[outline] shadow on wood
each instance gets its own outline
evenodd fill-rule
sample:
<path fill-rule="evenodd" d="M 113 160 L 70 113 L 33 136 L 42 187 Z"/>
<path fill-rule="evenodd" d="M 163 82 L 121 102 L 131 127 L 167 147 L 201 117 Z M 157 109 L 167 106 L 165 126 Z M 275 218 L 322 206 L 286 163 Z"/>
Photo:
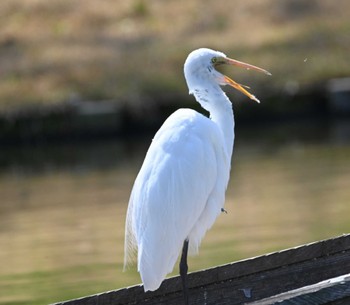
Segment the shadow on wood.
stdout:
<path fill-rule="evenodd" d="M 350 304 L 350 234 L 289 249 L 197 272 L 190 273 L 188 278 L 189 286 L 190 304 L 245 304 L 256 305 L 279 304 L 285 305 L 294 304 L 312 304 L 316 305 L 325 304 L 341 305 Z M 182 304 L 183 300 L 180 277 L 174 277 L 164 281 L 157 291 L 144 293 L 142 286 L 135 286 L 54 304 L 57 305 L 88 305 L 97 304 L 101 305 L 148 304 Z"/>

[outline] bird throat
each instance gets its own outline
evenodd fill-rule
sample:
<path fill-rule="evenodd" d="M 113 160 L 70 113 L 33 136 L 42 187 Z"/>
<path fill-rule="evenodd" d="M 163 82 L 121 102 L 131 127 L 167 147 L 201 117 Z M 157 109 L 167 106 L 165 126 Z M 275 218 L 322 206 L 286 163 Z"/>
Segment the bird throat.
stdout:
<path fill-rule="evenodd" d="M 210 118 L 213 122 L 217 124 L 222 133 L 225 140 L 225 144 L 229 159 L 231 157 L 233 148 L 234 138 L 234 128 L 235 124 L 232 104 L 222 89 L 218 86 L 219 87 L 212 87 L 209 89 L 195 89 L 191 92 L 195 97 L 197 101 L 203 108 L 209 112 Z"/>

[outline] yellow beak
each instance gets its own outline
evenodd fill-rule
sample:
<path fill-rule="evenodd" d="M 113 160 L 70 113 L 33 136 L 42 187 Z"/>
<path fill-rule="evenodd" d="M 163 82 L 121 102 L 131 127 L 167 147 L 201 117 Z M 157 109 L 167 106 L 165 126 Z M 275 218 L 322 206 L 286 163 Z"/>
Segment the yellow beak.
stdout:
<path fill-rule="evenodd" d="M 252 65 L 239 61 L 229 58 L 225 58 L 224 61 L 225 64 L 233 65 L 250 70 L 254 70 L 260 72 L 262 72 L 268 75 L 271 75 L 271 73 L 259 67 Z M 241 85 L 236 82 L 227 76 L 224 76 L 224 83 L 229 85 L 238 90 L 247 96 L 251 99 L 256 101 L 256 102 L 260 103 L 260 102 L 255 96 L 250 93 Z"/>

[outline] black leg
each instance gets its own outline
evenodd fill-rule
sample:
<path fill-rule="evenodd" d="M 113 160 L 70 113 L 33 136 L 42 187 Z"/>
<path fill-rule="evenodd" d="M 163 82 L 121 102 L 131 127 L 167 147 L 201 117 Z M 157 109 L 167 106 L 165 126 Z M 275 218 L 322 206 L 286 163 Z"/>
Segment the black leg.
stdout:
<path fill-rule="evenodd" d="M 186 239 L 183 244 L 182 254 L 179 267 L 180 269 L 180 275 L 182 280 L 183 290 L 184 295 L 185 305 L 188 305 L 189 303 L 189 297 L 187 279 L 187 273 L 188 269 L 187 260 L 188 247 L 189 241 L 190 240 Z"/>

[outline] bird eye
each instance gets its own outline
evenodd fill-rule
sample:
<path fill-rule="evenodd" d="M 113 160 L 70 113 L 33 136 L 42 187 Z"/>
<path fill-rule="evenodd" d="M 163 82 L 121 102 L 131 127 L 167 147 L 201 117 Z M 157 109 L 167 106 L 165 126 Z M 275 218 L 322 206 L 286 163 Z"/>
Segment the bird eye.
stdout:
<path fill-rule="evenodd" d="M 217 62 L 217 58 L 215 57 L 214 57 L 211 59 L 211 63 L 214 64 Z"/>

